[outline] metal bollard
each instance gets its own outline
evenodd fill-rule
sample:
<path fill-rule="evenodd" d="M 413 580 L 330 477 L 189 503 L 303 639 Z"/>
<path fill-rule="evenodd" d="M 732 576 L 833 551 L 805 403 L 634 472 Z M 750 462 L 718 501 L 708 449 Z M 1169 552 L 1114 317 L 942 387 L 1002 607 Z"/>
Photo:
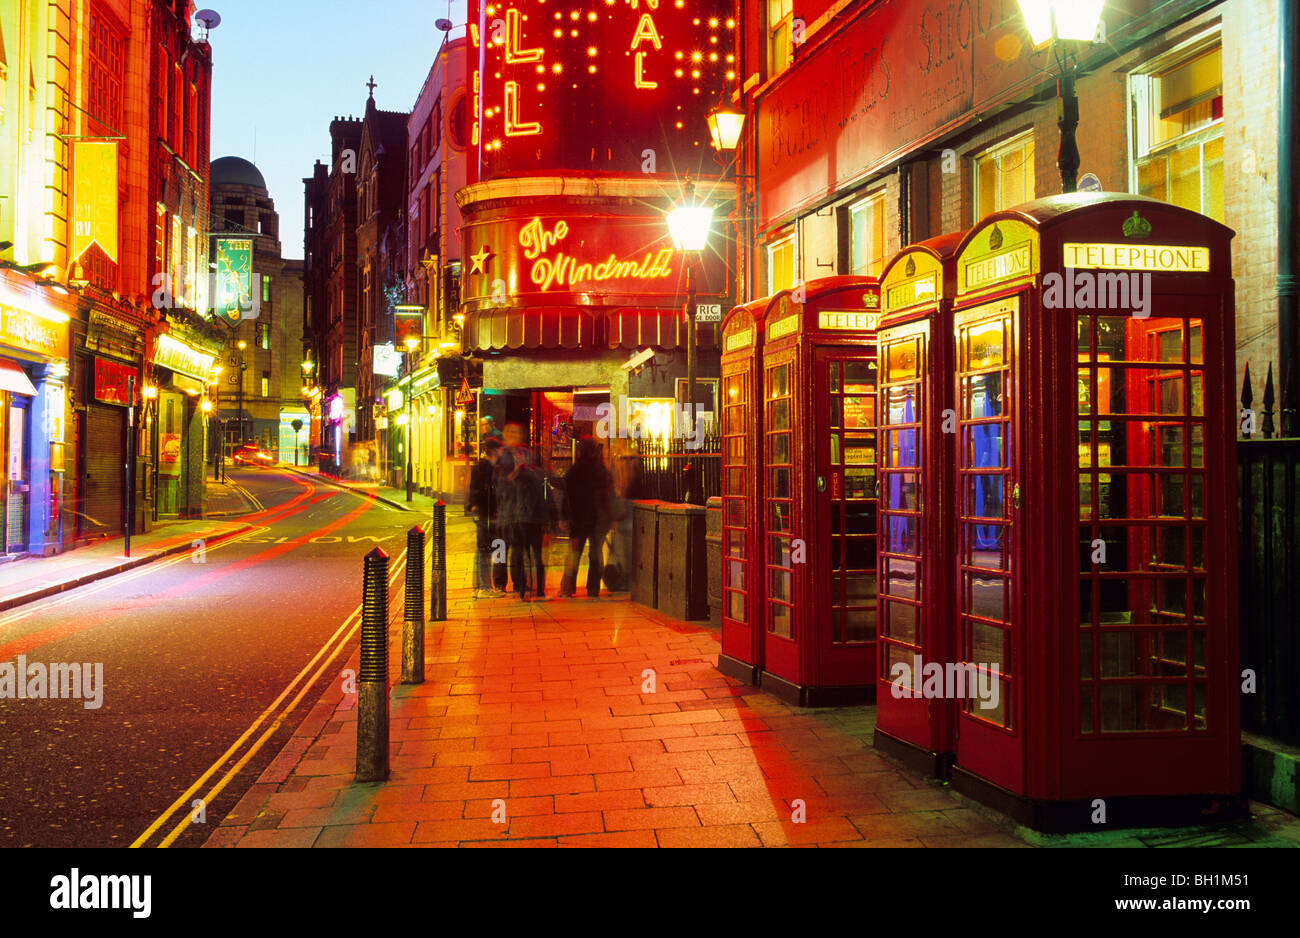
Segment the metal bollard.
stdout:
<path fill-rule="evenodd" d="M 436 622 L 445 621 L 447 617 L 447 600 L 446 595 L 447 577 L 446 554 L 446 504 L 440 499 L 434 505 L 432 528 L 430 603 L 430 621 Z"/>
<path fill-rule="evenodd" d="M 356 781 L 384 781 L 389 775 L 389 728 L 387 611 L 388 555 L 377 547 L 364 557 L 363 612 L 361 635 L 356 758 Z"/>
<path fill-rule="evenodd" d="M 419 684 L 424 682 L 424 618 L 423 605 L 424 583 L 424 531 L 417 525 L 408 532 L 407 541 L 401 683 L 406 684 Z"/>

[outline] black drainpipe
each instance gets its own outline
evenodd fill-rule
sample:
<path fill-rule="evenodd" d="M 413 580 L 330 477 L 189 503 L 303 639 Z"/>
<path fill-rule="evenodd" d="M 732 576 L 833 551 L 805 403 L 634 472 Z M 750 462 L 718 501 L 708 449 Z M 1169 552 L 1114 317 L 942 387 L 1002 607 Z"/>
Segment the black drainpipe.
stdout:
<path fill-rule="evenodd" d="M 1297 418 L 1300 413 L 1300 351 L 1298 347 L 1297 284 L 1296 270 L 1297 248 L 1295 201 L 1297 195 L 1296 178 L 1296 127 L 1297 72 L 1300 68 L 1296 53 L 1300 37 L 1297 33 L 1297 8 L 1291 0 L 1279 2 L 1279 71 L 1277 224 L 1278 246 L 1277 290 L 1278 304 L 1278 332 L 1282 385 L 1281 436 L 1300 436 Z"/>

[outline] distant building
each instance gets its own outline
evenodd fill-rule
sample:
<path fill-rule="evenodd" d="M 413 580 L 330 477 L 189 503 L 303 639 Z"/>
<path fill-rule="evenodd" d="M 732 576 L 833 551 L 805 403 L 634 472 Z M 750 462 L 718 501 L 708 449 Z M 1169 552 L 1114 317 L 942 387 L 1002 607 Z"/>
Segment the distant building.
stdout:
<path fill-rule="evenodd" d="M 305 197 L 304 240 L 304 303 L 310 326 L 311 361 L 316 364 L 316 384 L 322 393 L 315 399 L 313 421 L 319 421 L 319 457 L 323 468 L 339 472 L 347 467 L 356 431 L 356 390 L 358 358 L 357 278 L 357 217 L 356 184 L 362 120 L 336 117 L 330 124 L 331 164 L 328 170 L 318 162 L 311 177 L 304 179 Z"/>
<path fill-rule="evenodd" d="M 246 441 L 257 442 L 284 463 L 304 463 L 308 437 L 292 429 L 292 421 L 298 419 L 305 429 L 310 418 L 304 404 L 302 358 L 303 307 L 302 262 L 282 258 L 279 237 L 279 217 L 260 171 L 250 161 L 227 155 L 211 163 L 212 193 L 210 215 L 211 255 L 224 265 L 242 242 L 251 242 L 250 295 L 237 323 L 230 328 L 222 355 L 220 389 L 216 412 L 227 452 Z"/>

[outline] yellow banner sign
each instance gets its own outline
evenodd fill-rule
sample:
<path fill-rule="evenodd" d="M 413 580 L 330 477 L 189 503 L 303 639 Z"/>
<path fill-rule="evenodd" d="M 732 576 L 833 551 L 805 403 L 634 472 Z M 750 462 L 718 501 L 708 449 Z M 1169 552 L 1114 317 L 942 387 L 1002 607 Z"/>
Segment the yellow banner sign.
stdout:
<path fill-rule="evenodd" d="M 1063 265 L 1068 268 L 1083 269 L 1130 270 L 1165 272 L 1208 272 L 1210 268 L 1210 249 L 1202 246 L 1174 246 L 1143 244 L 1090 243 L 1064 243 L 1063 248 Z"/>
<path fill-rule="evenodd" d="M 0 344 L 36 353 L 51 358 L 68 358 L 69 326 L 67 320 L 41 316 L 29 311 L 5 305 L 0 305 Z"/>
<path fill-rule="evenodd" d="M 72 262 L 78 260 L 92 244 L 96 244 L 116 264 L 118 251 L 118 146 L 116 141 L 74 141 L 73 146 L 73 181 L 72 232 L 70 250 Z"/>

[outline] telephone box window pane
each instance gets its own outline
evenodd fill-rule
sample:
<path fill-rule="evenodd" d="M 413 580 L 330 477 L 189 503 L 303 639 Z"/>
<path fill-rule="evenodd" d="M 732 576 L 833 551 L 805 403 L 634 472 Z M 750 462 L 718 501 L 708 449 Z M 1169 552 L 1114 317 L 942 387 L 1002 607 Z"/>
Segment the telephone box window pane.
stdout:
<path fill-rule="evenodd" d="M 1193 417 L 1204 417 L 1204 405 L 1202 385 L 1202 376 L 1200 372 L 1193 372 L 1190 379 L 1191 393 L 1191 407 L 1190 412 Z"/>
<path fill-rule="evenodd" d="M 1100 633 L 1100 677 L 1105 678 L 1117 678 L 1143 676 L 1148 676 L 1149 672 L 1143 669 L 1142 664 L 1149 652 L 1148 644 L 1151 638 L 1148 634 L 1129 631 L 1107 631 Z"/>
<path fill-rule="evenodd" d="M 1004 416 L 1003 376 L 1000 371 L 986 374 L 962 378 L 964 415 L 966 419 L 980 419 Z"/>
<path fill-rule="evenodd" d="M 741 527 L 745 526 L 746 520 L 746 504 L 742 499 L 730 498 L 726 500 L 726 511 L 727 515 L 726 520 L 727 525 L 737 527 Z"/>
<path fill-rule="evenodd" d="M 771 570 L 769 574 L 769 599 L 778 603 L 791 601 L 790 588 L 791 577 L 787 571 Z"/>
<path fill-rule="evenodd" d="M 769 561 L 770 565 L 789 569 L 791 566 L 790 539 L 777 535 L 770 535 L 769 540 Z"/>
<path fill-rule="evenodd" d="M 965 524 L 966 564 L 992 570 L 1004 570 L 1008 568 L 1005 538 L 1007 528 L 1002 525 L 987 525 Z"/>
<path fill-rule="evenodd" d="M 967 707 L 969 713 L 982 719 L 1000 726 L 1010 726 L 1010 685 L 1005 681 L 985 675 L 977 675 L 969 672 L 966 678 L 969 697 Z M 972 683 L 981 679 L 986 686 L 991 686 L 990 695 L 987 700 L 978 698 L 972 689 Z"/>
<path fill-rule="evenodd" d="M 726 585 L 732 589 L 745 590 L 745 562 L 733 560 L 728 563 L 729 574 Z"/>
<path fill-rule="evenodd" d="M 1182 579 L 1163 579 L 1158 581 L 1159 612 L 1166 616 L 1171 616 L 1180 619 L 1186 616 L 1186 604 L 1187 582 Z"/>
<path fill-rule="evenodd" d="M 920 680 L 921 676 L 917 671 L 914 658 L 915 652 L 911 649 L 889 643 L 885 645 L 886 651 L 885 671 L 892 683 L 900 687 L 916 692 L 920 690 Z M 895 668 L 899 665 L 905 666 L 901 668 Z"/>
<path fill-rule="evenodd" d="M 841 450 L 841 438 L 839 433 L 832 433 L 830 436 L 830 448 L 831 456 L 830 461 L 832 465 L 842 465 Z"/>
<path fill-rule="evenodd" d="M 874 361 L 853 360 L 844 362 L 844 393 L 849 394 L 872 394 L 876 388 L 876 366 Z"/>
<path fill-rule="evenodd" d="M 836 361 L 832 361 L 828 363 L 828 388 L 830 392 L 835 393 L 840 392 L 840 363 Z"/>
<path fill-rule="evenodd" d="M 848 609 L 845 613 L 845 641 L 850 642 L 868 642 L 876 639 L 877 617 L 877 610 L 870 608 L 862 608 L 858 609 Z"/>
<path fill-rule="evenodd" d="M 1007 593 L 1007 579 L 1001 576 L 985 576 L 975 573 L 965 573 L 967 600 L 965 604 L 966 612 L 985 618 L 1000 621 L 1006 621 L 1005 608 Z"/>
<path fill-rule="evenodd" d="M 886 433 L 886 465 L 893 467 L 914 467 L 918 466 L 917 431 L 913 429 L 890 431 Z"/>
<path fill-rule="evenodd" d="M 845 460 L 849 465 L 867 465 L 874 466 L 876 462 L 875 443 L 875 432 L 864 432 L 847 433 Z"/>
<path fill-rule="evenodd" d="M 1079 368 L 1077 374 L 1077 414 L 1086 416 L 1092 412 L 1092 399 L 1093 373 L 1091 368 Z"/>
<path fill-rule="evenodd" d="M 1204 476 L 1193 474 L 1190 478 L 1190 501 L 1191 517 L 1198 519 L 1204 518 Z"/>
<path fill-rule="evenodd" d="M 1092 581 L 1088 579 L 1081 579 L 1079 585 L 1079 622 L 1082 627 L 1093 627 L 1093 596 Z"/>
<path fill-rule="evenodd" d="M 1186 685 L 1181 683 L 1162 685 L 1101 685 L 1100 690 L 1101 732 L 1130 732 L 1179 731 L 1187 729 L 1186 704 Z"/>
<path fill-rule="evenodd" d="M 856 538 L 848 538 L 845 543 L 846 559 L 846 570 L 870 570 L 874 569 L 876 562 L 875 538 L 858 537 Z"/>
<path fill-rule="evenodd" d="M 1193 729 L 1205 729 L 1207 726 L 1206 711 L 1206 687 L 1201 684 L 1195 684 L 1193 691 L 1194 696 L 1193 725 Z"/>
<path fill-rule="evenodd" d="M 1192 525 L 1190 529 L 1191 561 L 1193 569 L 1200 570 L 1205 569 L 1205 528 L 1201 525 Z"/>
<path fill-rule="evenodd" d="M 1159 502 L 1158 509 L 1159 516 L 1168 517 L 1184 517 L 1184 511 L 1183 496 L 1185 477 L 1180 475 L 1162 474 L 1158 479 Z"/>
<path fill-rule="evenodd" d="M 1158 670 L 1158 676 L 1167 677 L 1177 677 L 1186 676 L 1188 672 L 1187 661 L 1187 633 L 1180 631 L 1154 633 L 1159 648 L 1155 660 Z"/>
<path fill-rule="evenodd" d="M 918 564 L 915 560 L 906 560 L 890 557 L 883 560 L 886 592 L 889 596 L 915 600 L 917 596 Z"/>
<path fill-rule="evenodd" d="M 789 364 L 769 369 L 768 376 L 769 397 L 780 397 L 789 394 Z"/>
<path fill-rule="evenodd" d="M 970 636 L 971 646 L 968 660 L 975 664 L 1002 671 L 1004 662 L 1004 643 L 1005 629 L 984 623 L 972 622 L 970 626 Z"/>
<path fill-rule="evenodd" d="M 783 499 L 791 497 L 790 486 L 790 468 L 774 468 L 769 471 L 770 496 Z"/>
<path fill-rule="evenodd" d="M 843 400 L 843 406 L 844 426 L 849 429 L 867 429 L 876 427 L 875 411 L 876 397 L 871 395 L 868 396 L 846 396 Z M 832 412 L 836 414 L 837 408 L 833 405 Z"/>
<path fill-rule="evenodd" d="M 902 602 L 887 602 L 887 609 L 888 620 L 886 626 L 889 636 L 898 640 L 915 644 L 916 638 L 917 607 Z"/>
<path fill-rule="evenodd" d="M 890 344 L 887 351 L 886 380 L 892 382 L 914 379 L 918 377 L 919 349 L 919 341 L 915 338 L 910 338 L 906 340 Z"/>
<path fill-rule="evenodd" d="M 904 554 L 911 556 L 917 556 L 917 537 L 918 519 L 914 517 L 888 517 L 888 552 Z"/>
<path fill-rule="evenodd" d="M 773 402 L 769 407 L 770 428 L 775 431 L 790 430 L 790 402 L 787 398 Z M 833 407 L 832 413 L 836 418 L 838 407 Z M 839 425 L 833 416 L 832 426 Z"/>
<path fill-rule="evenodd" d="M 743 465 L 745 462 L 745 438 L 742 436 L 727 438 L 726 444 L 727 448 L 727 461 L 729 465 Z"/>
<path fill-rule="evenodd" d="M 745 489 L 744 483 L 746 471 L 744 468 L 738 467 L 736 468 L 730 468 L 726 469 L 727 487 L 726 491 L 727 495 L 743 496 Z"/>
<path fill-rule="evenodd" d="M 972 474 L 967 476 L 965 496 L 964 514 L 969 517 L 992 518 L 1004 518 L 1004 477 L 999 474 Z"/>
<path fill-rule="evenodd" d="M 1005 360 L 1004 341 L 1004 319 L 997 320 L 972 326 L 967 332 L 966 359 L 961 370 L 979 370 L 1002 366 Z"/>
<path fill-rule="evenodd" d="M 845 604 L 851 606 L 861 605 L 873 601 L 877 594 L 875 573 L 850 573 L 845 578 L 846 591 L 845 596 Z"/>
<path fill-rule="evenodd" d="M 828 398 L 829 413 L 828 426 L 833 427 L 840 427 L 844 426 L 843 413 L 843 401 L 840 397 L 832 396 Z"/>
<path fill-rule="evenodd" d="M 791 525 L 792 512 L 791 507 L 788 503 L 770 503 L 769 508 L 769 529 L 773 531 L 788 532 L 792 530 Z"/>
<path fill-rule="evenodd" d="M 876 521 L 877 513 L 875 504 L 860 502 L 844 504 L 845 520 L 845 533 L 852 535 L 876 534 Z"/>
<path fill-rule="evenodd" d="M 1194 364 L 1199 364 L 1203 363 L 1202 337 L 1202 327 L 1199 320 L 1191 320 L 1189 328 L 1190 350 L 1190 361 Z"/>
<path fill-rule="evenodd" d="M 1183 381 L 1181 376 L 1163 378 L 1158 384 L 1159 392 L 1159 402 L 1158 413 L 1162 415 L 1170 415 L 1179 416 L 1185 413 L 1183 394 Z"/>
<path fill-rule="evenodd" d="M 1204 621 L 1206 613 L 1206 583 L 1204 579 L 1197 578 L 1192 581 L 1192 599 L 1193 605 L 1192 614 L 1194 619 Z"/>
<path fill-rule="evenodd" d="M 1079 679 L 1084 680 L 1090 680 L 1094 678 L 1093 667 L 1093 634 L 1089 633 L 1082 633 L 1078 636 L 1079 668 Z"/>
<path fill-rule="evenodd" d="M 1080 687 L 1080 732 L 1085 733 L 1093 733 L 1095 728 L 1093 712 L 1094 692 L 1091 686 Z"/>
<path fill-rule="evenodd" d="M 790 434 L 785 432 L 768 435 L 770 453 L 769 462 L 773 464 L 787 464 L 791 463 L 790 454 Z"/>
<path fill-rule="evenodd" d="M 1156 333 L 1157 347 L 1157 361 L 1163 363 L 1179 363 L 1183 362 L 1182 333 L 1181 329 L 1167 331 Z"/>
<path fill-rule="evenodd" d="M 772 604 L 768 607 L 771 611 L 769 631 L 778 637 L 792 638 L 792 623 L 791 608 L 778 604 Z"/>
<path fill-rule="evenodd" d="M 745 596 L 743 593 L 728 591 L 729 614 L 729 618 L 735 621 L 743 623 L 747 622 Z"/>
<path fill-rule="evenodd" d="M 917 422 L 916 405 L 916 385 L 911 384 L 887 388 L 886 392 L 887 402 L 887 414 L 886 419 L 889 424 L 908 424 Z"/>
<path fill-rule="evenodd" d="M 892 510 L 917 511 L 919 504 L 917 474 L 896 472 L 889 473 L 885 485 L 886 489 L 887 509 Z"/>
<path fill-rule="evenodd" d="M 746 554 L 747 540 L 745 532 L 741 531 L 726 531 L 727 557 L 744 558 Z"/>
<path fill-rule="evenodd" d="M 872 498 L 874 494 L 875 472 L 874 468 L 860 467 L 847 467 L 845 471 L 845 499 L 863 499 Z"/>
<path fill-rule="evenodd" d="M 1158 437 L 1159 445 L 1157 466 L 1179 468 L 1184 467 L 1184 434 L 1182 425 L 1159 425 L 1158 430 Z M 1177 513 L 1182 514 L 1181 507 Z"/>
<path fill-rule="evenodd" d="M 966 452 L 964 466 L 970 468 L 999 468 L 1007 465 L 1007 455 L 1004 448 L 1006 425 L 1002 422 L 995 424 L 982 424 L 969 427 L 964 432 Z"/>

